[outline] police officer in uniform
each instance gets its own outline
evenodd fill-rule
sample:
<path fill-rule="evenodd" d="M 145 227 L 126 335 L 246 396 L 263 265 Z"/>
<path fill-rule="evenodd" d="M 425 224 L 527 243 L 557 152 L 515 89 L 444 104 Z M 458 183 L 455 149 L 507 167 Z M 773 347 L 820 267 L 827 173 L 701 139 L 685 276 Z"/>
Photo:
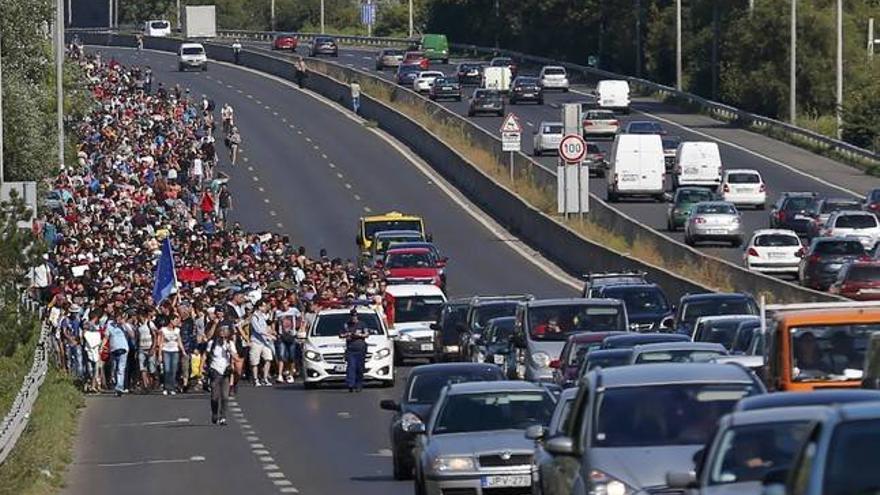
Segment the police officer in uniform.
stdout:
<path fill-rule="evenodd" d="M 367 348 L 366 338 L 369 336 L 358 319 L 357 311 L 354 307 L 350 312 L 350 317 L 340 335 L 346 342 L 346 349 L 345 353 L 346 361 L 346 383 L 350 392 L 356 391 L 360 392 L 363 387 L 363 379 L 365 360 Z"/>

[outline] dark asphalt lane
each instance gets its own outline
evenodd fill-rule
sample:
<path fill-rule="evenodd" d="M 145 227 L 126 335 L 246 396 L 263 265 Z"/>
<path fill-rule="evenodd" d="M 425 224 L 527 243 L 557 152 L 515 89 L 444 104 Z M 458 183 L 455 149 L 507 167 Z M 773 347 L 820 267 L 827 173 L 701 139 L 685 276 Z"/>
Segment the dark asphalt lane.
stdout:
<path fill-rule="evenodd" d="M 206 93 L 219 105 L 230 101 L 243 136 L 243 149 L 238 166 L 232 169 L 223 155 L 220 169 L 230 175 L 234 201 L 233 218 L 249 230 L 273 229 L 290 234 L 294 244 L 303 244 L 313 253 L 325 246 L 331 255 L 353 256 L 356 221 L 368 208 L 374 212 L 396 209 L 423 214 L 436 242 L 450 258 L 450 288 L 453 295 L 529 292 L 539 296 L 574 295 L 574 290 L 542 272 L 485 229 L 444 194 L 399 153 L 358 122 L 281 83 L 238 69 L 212 63 L 207 72 L 177 73 L 175 58 L 164 53 L 101 49 L 126 64 L 152 65 L 156 82 L 188 88 L 195 99 Z M 190 493 L 209 488 L 207 493 L 292 493 L 291 489 L 313 494 L 352 493 L 374 494 L 411 493 L 411 483 L 392 481 L 387 428 L 389 415 L 377 408 L 380 398 L 398 398 L 406 369 L 399 369 L 396 389 L 371 388 L 354 396 L 334 387 L 305 392 L 299 384 L 276 389 L 242 387 L 237 401 L 242 413 L 226 430 L 208 426 L 208 402 L 205 396 L 91 397 L 81 423 L 75 458 L 68 476 L 68 494 L 139 493 Z M 268 466 L 275 466 L 284 478 L 267 478 Z M 186 425 L 163 422 L 188 417 Z"/>

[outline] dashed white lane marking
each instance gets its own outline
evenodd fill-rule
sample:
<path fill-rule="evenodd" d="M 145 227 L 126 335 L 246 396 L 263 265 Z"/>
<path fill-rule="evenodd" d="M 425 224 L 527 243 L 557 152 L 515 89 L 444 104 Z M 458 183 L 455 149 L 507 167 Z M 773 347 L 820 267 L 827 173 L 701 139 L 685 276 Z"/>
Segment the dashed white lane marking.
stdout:
<path fill-rule="evenodd" d="M 250 160 L 249 159 L 248 157 L 242 157 L 244 162 L 246 163 Z"/>
<path fill-rule="evenodd" d="M 265 449 L 265 445 L 261 443 L 252 443 L 251 446 L 252 450 L 255 451 L 258 449 Z"/>
<path fill-rule="evenodd" d="M 307 137 L 305 137 L 305 141 L 308 142 L 312 142 L 311 138 Z"/>
<path fill-rule="evenodd" d="M 322 153 L 321 155 L 322 159 L 326 159 L 324 160 L 328 159 L 328 156 L 326 154 Z"/>
<path fill-rule="evenodd" d="M 282 117 L 282 119 L 281 119 L 283 123 L 287 123 L 287 121 L 286 117 Z"/>
<path fill-rule="evenodd" d="M 277 215 L 277 214 L 274 210 L 270 210 L 269 213 L 269 215 L 273 217 Z"/>
<path fill-rule="evenodd" d="M 256 455 L 268 455 L 270 451 L 262 449 L 257 449 L 259 450 L 253 450 L 253 453 Z"/>
<path fill-rule="evenodd" d="M 301 135 L 304 133 L 300 130 L 297 130 L 297 134 Z"/>
<path fill-rule="evenodd" d="M 243 92 L 243 90 L 239 89 L 235 90 L 240 94 L 244 93 Z"/>
<path fill-rule="evenodd" d="M 255 102 L 256 104 L 261 105 L 262 103 L 262 101 L 258 99 L 256 99 Z"/>
<path fill-rule="evenodd" d="M 288 480 L 278 479 L 280 480 L 273 480 L 273 484 L 280 487 L 286 486 L 288 487 L 292 485 L 292 483 Z"/>
<path fill-rule="evenodd" d="M 284 228 L 283 224 L 279 222 L 280 223 L 276 223 L 276 227 L 279 229 L 283 229 Z"/>
<path fill-rule="evenodd" d="M 278 112 L 276 111 L 271 112 L 273 113 L 273 116 L 278 116 Z"/>
<path fill-rule="evenodd" d="M 336 168 L 336 165 L 334 163 L 330 162 L 329 161 L 328 165 L 331 169 L 334 168 Z"/>
<path fill-rule="evenodd" d="M 254 170 L 253 166 L 248 166 L 247 169 L 248 167 L 248 171 L 252 171 Z"/>
<path fill-rule="evenodd" d="M 190 419 L 185 417 L 181 417 L 173 420 L 156 421 L 146 422 L 130 423 L 110 424 L 104 425 L 104 427 L 117 427 L 140 426 L 158 426 L 172 424 L 189 423 Z"/>
<path fill-rule="evenodd" d="M 245 436 L 246 440 L 251 441 L 255 441 L 259 440 L 259 437 L 251 435 L 249 436 Z"/>
<path fill-rule="evenodd" d="M 342 173 L 338 173 L 336 174 L 339 179 L 342 179 L 344 177 Z"/>
<path fill-rule="evenodd" d="M 277 471 L 274 471 L 266 473 L 268 478 L 275 479 L 283 478 L 285 477 L 284 473 Z"/>
<path fill-rule="evenodd" d="M 289 128 L 291 129 L 295 129 L 295 126 L 293 124 L 289 124 Z"/>
<path fill-rule="evenodd" d="M 253 95 L 249 94 L 248 94 L 245 96 L 249 99 L 253 99 Z"/>
<path fill-rule="evenodd" d="M 534 124 L 531 122 L 527 121 L 526 124 L 530 127 L 534 127 Z"/>
<path fill-rule="evenodd" d="M 358 195 L 356 194 L 355 193 L 354 198 L 356 201 L 360 201 L 361 199 L 362 198 Z"/>
<path fill-rule="evenodd" d="M 299 492 L 296 488 L 292 487 L 282 487 L 278 490 L 282 493 L 299 493 Z"/>
<path fill-rule="evenodd" d="M 265 189 L 261 186 L 258 187 L 259 192 L 265 192 Z"/>
<path fill-rule="evenodd" d="M 345 53 L 347 54 L 343 54 L 347 57 L 353 57 L 356 55 L 349 53 Z"/>
<path fill-rule="evenodd" d="M 267 462 L 271 463 L 274 462 L 274 458 L 271 456 L 259 456 L 258 459 L 262 462 Z"/>
<path fill-rule="evenodd" d="M 318 150 L 321 148 L 317 145 L 313 145 L 313 149 Z"/>
<path fill-rule="evenodd" d="M 354 65 L 350 63 L 345 65 L 348 67 L 353 68 L 354 66 Z"/>
<path fill-rule="evenodd" d="M 370 207 L 365 206 L 364 205 L 363 210 L 368 213 L 372 211 Z"/>
<path fill-rule="evenodd" d="M 228 84 L 225 86 L 229 89 L 233 89 L 233 86 Z"/>
<path fill-rule="evenodd" d="M 352 185 L 348 183 L 345 183 L 344 185 L 346 189 L 351 189 L 352 187 Z"/>
<path fill-rule="evenodd" d="M 379 449 L 376 453 L 367 454 L 368 456 L 377 457 L 392 457 L 392 451 L 389 449 Z"/>
<path fill-rule="evenodd" d="M 362 58 L 365 60 L 371 60 L 371 57 L 363 56 Z"/>
<path fill-rule="evenodd" d="M 259 178 L 257 176 L 253 176 L 252 179 L 255 182 L 259 181 Z"/>
<path fill-rule="evenodd" d="M 278 466 L 275 464 L 264 464 L 263 467 L 264 470 L 269 471 L 278 471 L 280 470 Z"/>

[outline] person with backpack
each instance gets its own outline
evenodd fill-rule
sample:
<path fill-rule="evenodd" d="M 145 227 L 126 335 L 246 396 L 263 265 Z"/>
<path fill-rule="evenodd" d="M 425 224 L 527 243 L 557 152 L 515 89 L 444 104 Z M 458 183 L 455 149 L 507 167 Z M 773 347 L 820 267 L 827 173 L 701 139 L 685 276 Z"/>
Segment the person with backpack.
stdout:
<path fill-rule="evenodd" d="M 226 416 L 230 392 L 230 381 L 233 370 L 233 360 L 237 354 L 233 343 L 231 329 L 226 325 L 221 325 L 207 344 L 205 365 L 210 383 L 211 419 L 213 424 L 226 425 Z"/>

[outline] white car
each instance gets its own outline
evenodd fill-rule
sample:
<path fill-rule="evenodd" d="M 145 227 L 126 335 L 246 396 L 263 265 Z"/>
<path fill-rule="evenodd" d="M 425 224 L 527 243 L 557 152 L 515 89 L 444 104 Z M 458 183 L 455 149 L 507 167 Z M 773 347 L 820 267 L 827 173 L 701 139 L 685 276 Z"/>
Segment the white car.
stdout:
<path fill-rule="evenodd" d="M 761 209 L 765 208 L 767 199 L 766 186 L 759 172 L 752 169 L 731 169 L 723 172 L 723 177 L 718 189 L 718 193 L 724 201 L 730 202 L 734 204 L 738 207 L 747 206 L 752 206 Z"/>
<path fill-rule="evenodd" d="M 387 286 L 385 294 L 385 313 L 389 327 L 398 335 L 395 344 L 395 355 L 399 363 L 406 359 L 423 358 L 432 359 L 434 354 L 434 332 L 430 325 L 439 320 L 446 298 L 442 290 L 434 284 L 392 284 Z"/>
<path fill-rule="evenodd" d="M 304 387 L 308 389 L 314 388 L 322 382 L 343 382 L 346 376 L 345 342 L 339 335 L 350 318 L 350 308 L 322 310 L 309 328 L 303 350 Z M 368 381 L 378 381 L 384 386 L 393 386 L 395 373 L 394 364 L 394 349 L 393 340 L 396 336 L 395 331 L 387 329 L 383 320 L 376 310 L 359 306 L 356 310 L 361 327 L 368 332 L 364 379 Z"/>
<path fill-rule="evenodd" d="M 539 156 L 548 151 L 558 153 L 558 149 L 563 136 L 564 127 L 562 122 L 545 122 L 540 123 L 538 129 L 534 131 L 533 146 L 533 152 L 534 156 Z"/>
<path fill-rule="evenodd" d="M 417 92 L 429 92 L 436 78 L 444 77 L 444 73 L 437 71 L 420 71 L 413 82 L 413 89 Z"/>
<path fill-rule="evenodd" d="M 208 62 L 206 52 L 202 43 L 181 43 L 178 53 L 178 70 L 182 72 L 191 69 L 199 69 L 206 72 L 208 66 Z"/>
<path fill-rule="evenodd" d="M 541 70 L 538 77 L 544 89 L 557 89 L 567 93 L 570 85 L 566 70 L 564 67 L 558 66 L 544 66 Z"/>
<path fill-rule="evenodd" d="M 743 258 L 745 267 L 751 271 L 766 273 L 784 273 L 797 274 L 804 251 L 804 247 L 798 235 L 793 230 L 779 229 L 762 229 L 754 232 L 744 251 Z"/>
<path fill-rule="evenodd" d="M 832 214 L 826 222 L 821 235 L 835 237 L 843 237 L 845 236 L 857 238 L 867 250 L 873 248 L 880 237 L 880 223 L 875 215 L 869 212 L 851 211 L 839 211 Z"/>

